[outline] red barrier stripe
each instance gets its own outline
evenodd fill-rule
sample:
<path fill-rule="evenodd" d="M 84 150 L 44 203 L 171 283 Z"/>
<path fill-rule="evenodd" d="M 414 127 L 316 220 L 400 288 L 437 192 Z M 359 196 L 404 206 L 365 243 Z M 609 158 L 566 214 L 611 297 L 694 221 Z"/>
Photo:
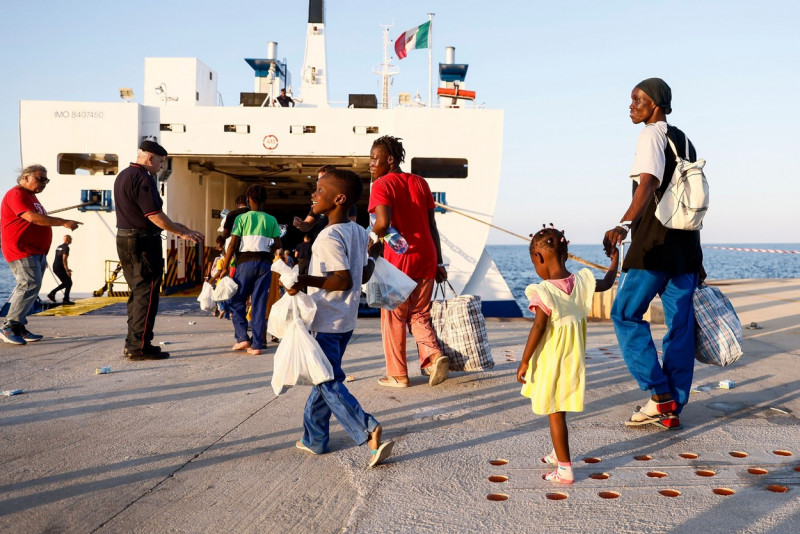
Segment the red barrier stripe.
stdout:
<path fill-rule="evenodd" d="M 763 252 L 768 253 L 791 254 L 800 254 L 800 251 L 796 250 L 765 249 L 748 248 L 730 247 L 725 247 L 711 246 L 707 248 L 719 250 L 743 251 L 750 252 Z"/>

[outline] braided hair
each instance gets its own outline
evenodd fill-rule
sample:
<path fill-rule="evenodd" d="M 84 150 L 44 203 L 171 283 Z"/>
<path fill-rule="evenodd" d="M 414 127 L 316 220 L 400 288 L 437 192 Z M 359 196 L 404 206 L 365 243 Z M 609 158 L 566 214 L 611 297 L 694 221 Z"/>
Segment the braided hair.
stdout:
<path fill-rule="evenodd" d="M 537 248 L 550 250 L 560 259 L 566 263 L 568 256 L 568 247 L 569 241 L 565 239 L 565 234 L 563 230 L 557 230 L 551 222 L 549 227 L 543 224 L 543 228 L 535 234 L 531 234 L 532 238 L 529 247 L 529 251 L 532 252 Z"/>
<path fill-rule="evenodd" d="M 405 151 L 401 142 L 402 138 L 397 138 L 388 135 L 377 138 L 373 143 L 372 148 L 379 147 L 385 151 L 387 155 L 394 157 L 394 164 L 398 166 L 400 163 L 404 162 L 405 155 Z"/>

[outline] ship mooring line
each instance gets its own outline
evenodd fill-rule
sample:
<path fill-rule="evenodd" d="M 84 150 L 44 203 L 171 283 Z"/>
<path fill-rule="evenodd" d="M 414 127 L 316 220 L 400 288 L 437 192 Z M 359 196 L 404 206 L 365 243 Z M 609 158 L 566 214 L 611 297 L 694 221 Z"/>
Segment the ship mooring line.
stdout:
<path fill-rule="evenodd" d="M 435 206 L 447 210 L 496 229 L 528 242 L 530 241 L 530 237 L 526 237 L 477 218 L 468 214 L 445 205 L 438 202 L 434 201 Z M 568 253 L 569 258 L 577 262 L 605 272 L 609 271 L 609 268 L 589 261 L 572 254 Z"/>

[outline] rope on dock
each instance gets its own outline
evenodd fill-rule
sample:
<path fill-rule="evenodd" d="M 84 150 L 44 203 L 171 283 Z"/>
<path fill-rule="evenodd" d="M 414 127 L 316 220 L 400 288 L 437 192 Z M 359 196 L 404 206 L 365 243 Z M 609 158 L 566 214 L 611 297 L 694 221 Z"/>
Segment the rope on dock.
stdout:
<path fill-rule="evenodd" d="M 489 226 L 493 228 L 521 239 L 526 242 L 530 242 L 530 237 L 526 237 L 477 218 L 438 202 L 433 203 L 438 207 L 444 209 Z M 602 271 L 607 272 L 609 268 L 589 261 L 569 253 L 568 254 L 569 258 L 577 262 Z"/>
<path fill-rule="evenodd" d="M 800 251 L 796 250 L 765 249 L 751 248 L 733 247 L 729 247 L 711 246 L 707 248 L 719 250 L 741 251 L 752 252 L 774 253 L 783 254 L 800 254 Z"/>

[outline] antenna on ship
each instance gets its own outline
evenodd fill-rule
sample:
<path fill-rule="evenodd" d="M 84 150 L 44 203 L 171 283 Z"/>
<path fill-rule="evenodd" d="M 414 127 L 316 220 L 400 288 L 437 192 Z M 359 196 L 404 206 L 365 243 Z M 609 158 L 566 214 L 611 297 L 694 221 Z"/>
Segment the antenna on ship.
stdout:
<path fill-rule="evenodd" d="M 395 24 L 378 24 L 384 28 L 384 33 L 383 37 L 384 45 L 384 59 L 381 65 L 381 70 L 373 70 L 373 72 L 382 76 L 382 100 L 381 109 L 389 109 L 389 86 L 391 83 L 391 77 L 399 73 L 399 68 L 391 63 L 389 29 Z"/>

